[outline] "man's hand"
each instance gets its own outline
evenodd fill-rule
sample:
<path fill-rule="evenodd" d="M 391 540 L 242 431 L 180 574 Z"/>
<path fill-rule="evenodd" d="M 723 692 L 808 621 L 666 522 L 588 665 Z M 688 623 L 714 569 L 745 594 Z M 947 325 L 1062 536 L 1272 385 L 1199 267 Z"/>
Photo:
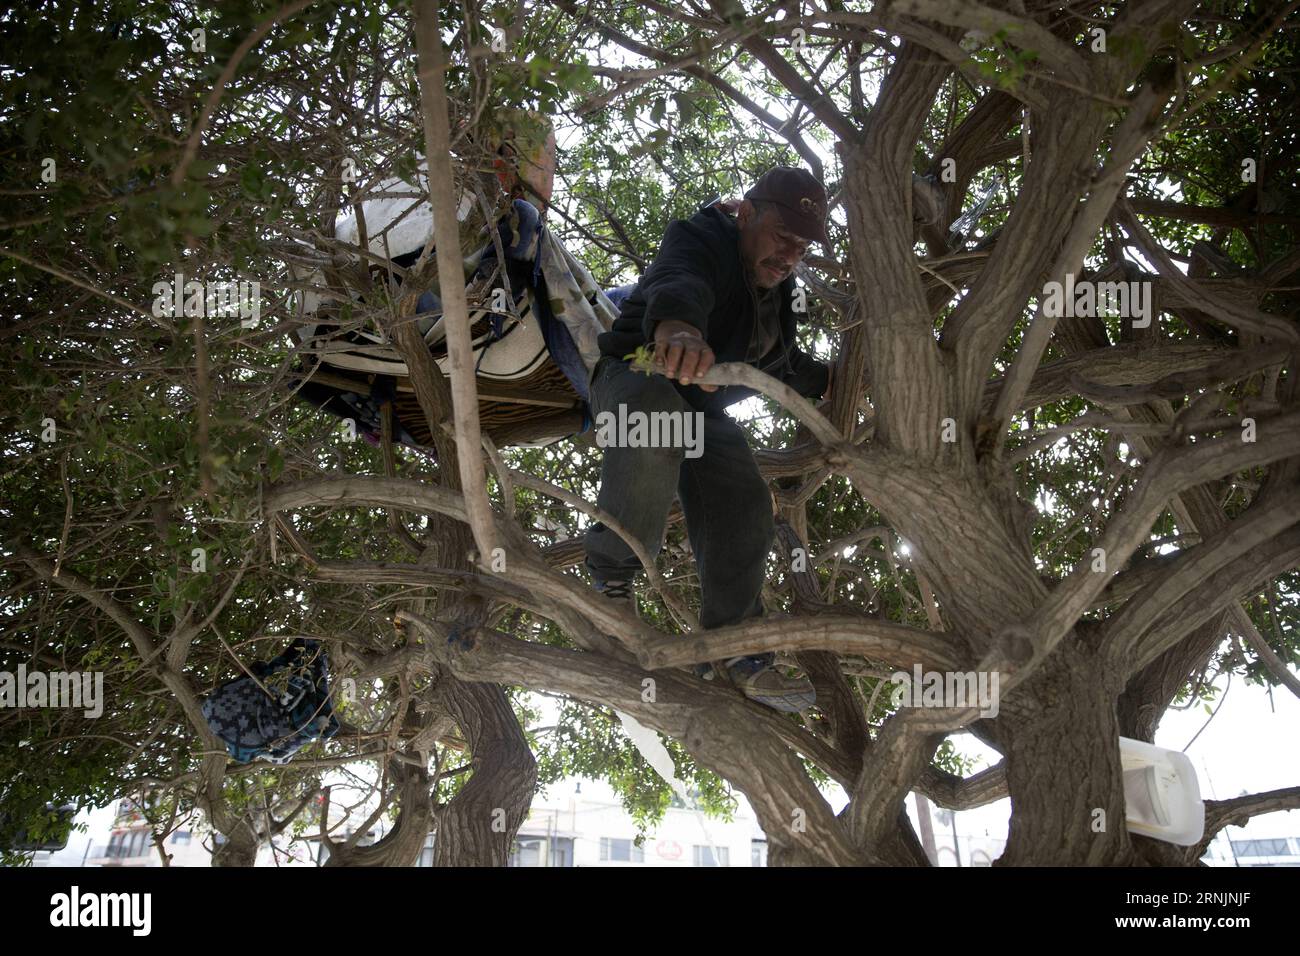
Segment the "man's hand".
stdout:
<path fill-rule="evenodd" d="M 690 385 L 693 379 L 704 375 L 715 363 L 714 353 L 696 328 L 678 320 L 664 320 L 656 325 L 654 338 L 657 363 L 662 363 L 667 378 L 679 380 L 683 385 Z M 701 384 L 700 388 L 707 392 L 715 392 L 719 386 Z"/>

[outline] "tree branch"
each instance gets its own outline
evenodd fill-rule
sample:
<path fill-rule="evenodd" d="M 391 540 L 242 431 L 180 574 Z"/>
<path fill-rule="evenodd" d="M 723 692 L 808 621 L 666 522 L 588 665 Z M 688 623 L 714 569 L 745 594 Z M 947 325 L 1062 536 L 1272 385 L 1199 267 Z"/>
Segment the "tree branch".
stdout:
<path fill-rule="evenodd" d="M 430 198 L 434 220 L 438 267 L 449 363 L 459 470 L 468 520 L 482 561 L 488 561 L 497 548 L 497 537 L 483 474 L 481 433 L 467 302 L 462 277 L 463 270 L 451 159 L 446 91 L 446 62 L 438 25 L 438 12 L 436 0 L 424 0 L 415 7 L 415 30 L 419 63 L 419 82 Z"/>
<path fill-rule="evenodd" d="M 1228 564 L 1204 579 L 1185 596 L 1179 607 L 1179 614 L 1160 621 L 1139 639 L 1126 663 L 1134 670 L 1140 669 L 1176 643 L 1190 626 L 1195 626 L 1217 612 L 1236 603 L 1255 591 L 1267 580 L 1300 564 L 1300 526 L 1293 527 L 1264 543 L 1251 552 L 1249 559 Z"/>
<path fill-rule="evenodd" d="M 503 682 L 592 701 L 628 714 L 653 729 L 679 740 L 691 754 L 745 792 L 771 841 L 802 848 L 816 858 L 837 865 L 851 865 L 857 857 L 834 816 L 795 758 L 795 748 L 840 780 L 852 769 L 833 749 L 733 691 L 669 672 L 656 672 L 653 699 L 646 699 L 643 671 L 631 665 L 595 655 L 521 641 L 483 627 L 462 634 L 443 624 L 399 611 L 398 618 L 422 635 L 427 650 L 462 680 Z M 795 809 L 803 810 L 807 827 L 792 826 Z"/>
<path fill-rule="evenodd" d="M 1006 764 L 1002 761 L 967 778 L 961 778 L 931 766 L 923 774 L 915 788 L 941 808 L 956 811 L 968 810 L 987 805 L 1008 796 Z"/>
<path fill-rule="evenodd" d="M 1088 85 L 1090 73 L 1085 60 L 1076 49 L 1065 43 L 1038 22 L 1006 10 L 996 9 L 968 0 L 893 0 L 888 7 L 893 11 L 961 28 L 966 31 L 975 30 L 991 35 L 1004 31 L 1010 44 L 1037 54 L 1039 59 L 1065 79 L 1076 85 Z"/>
<path fill-rule="evenodd" d="M 1260 423 L 1258 441 L 1247 443 L 1235 436 L 1206 440 L 1187 447 L 1169 447 L 1150 458 L 1123 508 L 1108 525 L 1096 546 L 1104 550 L 1108 572 L 1103 574 L 1091 571 L 1091 555 L 1057 586 L 1036 612 L 1032 628 L 1039 658 L 1052 650 L 1146 537 L 1153 522 L 1174 494 L 1209 480 L 1246 468 L 1257 467 L 1293 455 L 1300 439 L 1300 411 L 1287 412 Z"/>
<path fill-rule="evenodd" d="M 900 668 L 909 668 L 919 663 L 926 669 L 947 670 L 966 670 L 969 663 L 960 649 L 961 644 L 946 636 L 882 620 L 836 611 L 805 617 L 767 615 L 742 623 L 693 633 L 684 637 L 657 637 L 643 643 L 638 658 L 644 666 L 653 670 L 776 650 L 824 650 L 842 654 L 861 655 Z"/>
<path fill-rule="evenodd" d="M 1255 563 L 1252 559 L 1268 541 L 1300 520 L 1300 486 L 1289 495 L 1274 496 L 1271 501 L 1258 503 L 1204 539 L 1200 545 L 1183 551 L 1152 581 L 1107 622 L 1103 642 L 1117 659 L 1131 661 L 1135 650 L 1148 630 L 1158 622 L 1167 621 L 1173 610 L 1184 602 L 1189 592 L 1202 588 L 1211 575 L 1230 564 Z"/>
<path fill-rule="evenodd" d="M 1186 858 L 1190 861 L 1200 860 L 1217 834 L 1227 826 L 1245 826 L 1252 817 L 1268 813 L 1300 808 L 1300 787 L 1292 787 L 1242 796 L 1226 800 L 1215 800 L 1205 801 L 1205 828 L 1201 841 L 1194 847 L 1186 849 Z"/>

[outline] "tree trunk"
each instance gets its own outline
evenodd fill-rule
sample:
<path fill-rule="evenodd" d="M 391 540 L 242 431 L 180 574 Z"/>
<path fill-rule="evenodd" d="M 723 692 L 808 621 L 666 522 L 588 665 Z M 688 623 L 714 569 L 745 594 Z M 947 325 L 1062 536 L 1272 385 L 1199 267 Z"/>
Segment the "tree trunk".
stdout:
<path fill-rule="evenodd" d="M 246 825 L 233 827 L 232 832 L 225 834 L 226 842 L 215 846 L 211 862 L 212 867 L 253 867 L 260 842 Z"/>
<path fill-rule="evenodd" d="M 537 781 L 536 763 L 504 689 L 500 685 L 463 682 L 448 675 L 441 690 L 448 710 L 465 733 L 474 764 L 473 775 L 460 792 L 438 812 L 438 831 L 434 851 L 434 866 L 506 866 L 517 830 L 526 819 Z"/>
<path fill-rule="evenodd" d="M 1015 810 L 1011 818 L 1007 849 L 996 865 L 1125 865 L 1133 852 L 1126 828 L 1116 709 L 1120 679 L 1118 671 L 1107 667 L 1102 656 L 1081 642 L 1081 627 L 1048 658 L 1034 677 L 1003 702 L 1000 717 L 1006 754 L 1008 791 Z"/>
<path fill-rule="evenodd" d="M 363 867 L 409 867 L 415 865 L 432 826 L 433 813 L 430 792 L 431 779 L 428 771 L 394 762 L 392 771 L 401 790 L 401 808 L 395 827 L 379 841 L 370 846 L 346 848 L 342 844 L 331 846 L 329 859 L 325 863 L 326 867 L 344 866 Z"/>

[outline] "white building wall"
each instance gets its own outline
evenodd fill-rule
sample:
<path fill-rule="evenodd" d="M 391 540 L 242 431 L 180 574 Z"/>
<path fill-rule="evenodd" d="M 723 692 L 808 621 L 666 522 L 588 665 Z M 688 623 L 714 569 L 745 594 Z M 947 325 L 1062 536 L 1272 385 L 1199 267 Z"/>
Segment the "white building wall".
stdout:
<path fill-rule="evenodd" d="M 766 839 L 748 806 L 742 801 L 731 823 L 709 818 L 694 809 L 668 808 L 661 823 L 648 832 L 640 848 L 634 846 L 639 832 L 632 818 L 622 807 L 611 788 L 597 781 L 564 781 L 553 784 L 547 797 L 538 796 L 519 834 L 521 842 L 530 838 L 572 839 L 572 866 L 683 866 L 710 865 L 708 847 L 717 847 L 724 851 L 713 854 L 714 865 L 749 867 L 754 855 L 754 841 Z M 760 845 L 760 859 L 765 859 L 765 842 Z"/>

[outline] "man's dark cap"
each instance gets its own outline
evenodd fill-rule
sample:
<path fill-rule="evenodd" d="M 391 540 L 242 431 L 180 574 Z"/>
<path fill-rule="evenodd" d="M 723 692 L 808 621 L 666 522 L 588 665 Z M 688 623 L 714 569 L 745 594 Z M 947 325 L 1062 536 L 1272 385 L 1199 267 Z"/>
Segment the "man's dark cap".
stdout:
<path fill-rule="evenodd" d="M 745 195 L 745 199 L 769 202 L 776 205 L 787 228 L 804 238 L 820 242 L 829 251 L 830 244 L 825 227 L 827 211 L 827 198 L 825 188 L 807 171 L 800 168 L 777 166 L 765 173 Z"/>

